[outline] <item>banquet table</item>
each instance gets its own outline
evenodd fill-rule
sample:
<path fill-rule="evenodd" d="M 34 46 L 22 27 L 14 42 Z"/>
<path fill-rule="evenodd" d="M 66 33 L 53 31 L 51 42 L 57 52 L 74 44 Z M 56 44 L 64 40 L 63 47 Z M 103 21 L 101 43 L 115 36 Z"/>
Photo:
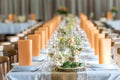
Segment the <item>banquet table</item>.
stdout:
<path fill-rule="evenodd" d="M 26 29 L 35 24 L 37 22 L 26 22 L 22 23 L 0 23 L 0 34 L 15 34 L 21 32 Z"/>
<path fill-rule="evenodd" d="M 86 39 L 86 35 L 83 30 L 82 32 L 84 36 L 84 50 L 81 52 L 79 57 L 80 57 L 81 62 L 85 62 L 85 70 L 76 72 L 77 74 L 77 80 L 120 80 L 120 71 L 117 65 L 115 64 L 113 64 L 115 68 L 111 67 L 113 68 L 109 68 L 108 66 L 104 68 L 96 67 L 88 65 L 90 66 L 87 66 L 87 64 L 98 64 L 98 56 L 95 56 L 94 54 L 94 50 L 91 48 L 87 38 Z M 36 71 L 13 71 L 13 69 L 7 73 L 6 77 L 4 78 L 7 80 L 52 80 L 51 77 L 52 77 L 51 74 L 54 73 L 56 72 L 54 72 L 49 71 L 47 67 L 45 66 L 47 66 L 47 62 L 45 60 L 40 66 L 42 67 Z M 76 22 L 76 26 L 79 26 L 79 19 L 77 18 L 75 20 Z M 61 24 L 58 26 L 64 26 L 65 22 L 64 19 Z M 57 72 L 55 73 L 61 74 L 65 72 L 63 72 Z M 66 74 L 70 74 L 72 72 L 67 73 L 66 71 Z"/>
<path fill-rule="evenodd" d="M 120 30 L 120 20 L 108 20 L 110 21 L 105 21 L 105 23 L 116 30 Z"/>

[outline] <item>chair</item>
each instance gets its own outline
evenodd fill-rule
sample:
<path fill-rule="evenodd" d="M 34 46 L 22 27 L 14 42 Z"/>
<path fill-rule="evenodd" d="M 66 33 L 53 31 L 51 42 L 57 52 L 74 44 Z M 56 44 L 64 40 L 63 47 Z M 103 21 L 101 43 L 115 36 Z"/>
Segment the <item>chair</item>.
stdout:
<path fill-rule="evenodd" d="M 14 49 L 14 45 L 11 43 L 8 44 L 6 41 L 6 43 L 4 42 L 0 44 L 2 45 L 0 46 L 3 46 L 3 51 L 0 52 L 3 52 L 3 56 L 5 56 L 9 57 L 9 62 L 8 60 L 9 64 L 9 69 L 13 68 L 12 67 L 11 65 L 12 63 L 17 61 L 18 60 L 17 57 L 18 59 L 17 54 L 18 56 L 17 51 L 18 50 Z M 4 43 L 4 44 L 3 45 L 3 43 Z"/>
<path fill-rule="evenodd" d="M 8 62 L 9 60 L 7 56 L 0 56 L 0 77 L 1 79 L 0 80 L 4 80 L 4 77 L 6 73 L 7 73 L 9 69 L 8 66 Z"/>
<path fill-rule="evenodd" d="M 11 70 L 12 66 L 11 64 L 18 61 L 17 51 L 13 49 L 14 50 L 10 50 L 4 53 L 4 56 L 8 56 L 9 58 L 9 66 Z"/>
<path fill-rule="evenodd" d="M 4 41 L 5 39 L 5 35 L 1 34 L 0 35 L 0 41 Z"/>

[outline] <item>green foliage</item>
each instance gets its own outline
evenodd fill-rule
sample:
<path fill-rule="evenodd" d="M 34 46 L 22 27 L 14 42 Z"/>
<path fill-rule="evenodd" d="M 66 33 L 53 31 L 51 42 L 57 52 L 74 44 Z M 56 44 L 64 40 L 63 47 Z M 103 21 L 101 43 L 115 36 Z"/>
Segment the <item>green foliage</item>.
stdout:
<path fill-rule="evenodd" d="M 116 13 L 118 13 L 118 9 L 115 7 L 114 6 L 111 10 L 111 12 L 118 14 Z"/>
<path fill-rule="evenodd" d="M 68 13 L 68 11 L 66 7 L 64 6 L 60 7 L 57 11 L 59 14 L 63 15 L 67 15 Z"/>
<path fill-rule="evenodd" d="M 66 62 L 65 61 L 61 67 L 64 68 L 72 68 L 81 67 L 82 65 L 82 63 L 77 62 L 73 62 L 67 61 Z"/>

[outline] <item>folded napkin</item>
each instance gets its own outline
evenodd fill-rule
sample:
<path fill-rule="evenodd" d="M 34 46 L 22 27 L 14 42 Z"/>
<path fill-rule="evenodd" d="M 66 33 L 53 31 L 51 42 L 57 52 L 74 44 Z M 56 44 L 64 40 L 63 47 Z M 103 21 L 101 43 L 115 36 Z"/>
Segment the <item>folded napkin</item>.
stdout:
<path fill-rule="evenodd" d="M 111 64 L 111 39 L 109 39 L 103 38 L 99 40 L 99 63 L 102 64 Z"/>
<path fill-rule="evenodd" d="M 40 55 L 39 51 L 40 53 L 40 36 L 37 34 L 33 34 L 35 35 L 28 35 L 28 39 L 31 39 L 32 41 L 32 56 L 39 56 Z"/>
<path fill-rule="evenodd" d="M 110 11 L 108 12 L 107 13 L 107 18 L 108 20 L 112 20 L 113 18 L 112 12 Z"/>
<path fill-rule="evenodd" d="M 19 65 L 22 66 L 28 66 L 32 65 L 32 40 L 19 40 L 18 43 L 18 52 L 19 56 L 18 54 L 19 58 Z"/>
<path fill-rule="evenodd" d="M 41 56 L 34 56 L 32 57 L 32 61 L 36 61 L 41 62 L 39 61 L 43 61 L 48 57 L 44 54 L 39 55 Z"/>

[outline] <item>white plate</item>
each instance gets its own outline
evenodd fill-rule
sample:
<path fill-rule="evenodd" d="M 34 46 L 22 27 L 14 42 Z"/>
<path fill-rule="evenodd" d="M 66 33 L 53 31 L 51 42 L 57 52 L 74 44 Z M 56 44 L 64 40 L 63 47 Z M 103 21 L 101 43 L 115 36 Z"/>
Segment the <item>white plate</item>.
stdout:
<path fill-rule="evenodd" d="M 40 56 L 34 56 L 32 57 L 32 61 L 42 61 L 46 59 L 44 58 L 47 58 L 46 54 L 40 54 Z"/>
<path fill-rule="evenodd" d="M 30 66 L 19 66 L 19 63 L 13 63 L 12 66 L 14 66 L 13 70 L 16 71 L 34 71 L 38 69 L 38 67 L 39 69 L 42 64 L 42 62 L 32 62 L 32 65 Z"/>

